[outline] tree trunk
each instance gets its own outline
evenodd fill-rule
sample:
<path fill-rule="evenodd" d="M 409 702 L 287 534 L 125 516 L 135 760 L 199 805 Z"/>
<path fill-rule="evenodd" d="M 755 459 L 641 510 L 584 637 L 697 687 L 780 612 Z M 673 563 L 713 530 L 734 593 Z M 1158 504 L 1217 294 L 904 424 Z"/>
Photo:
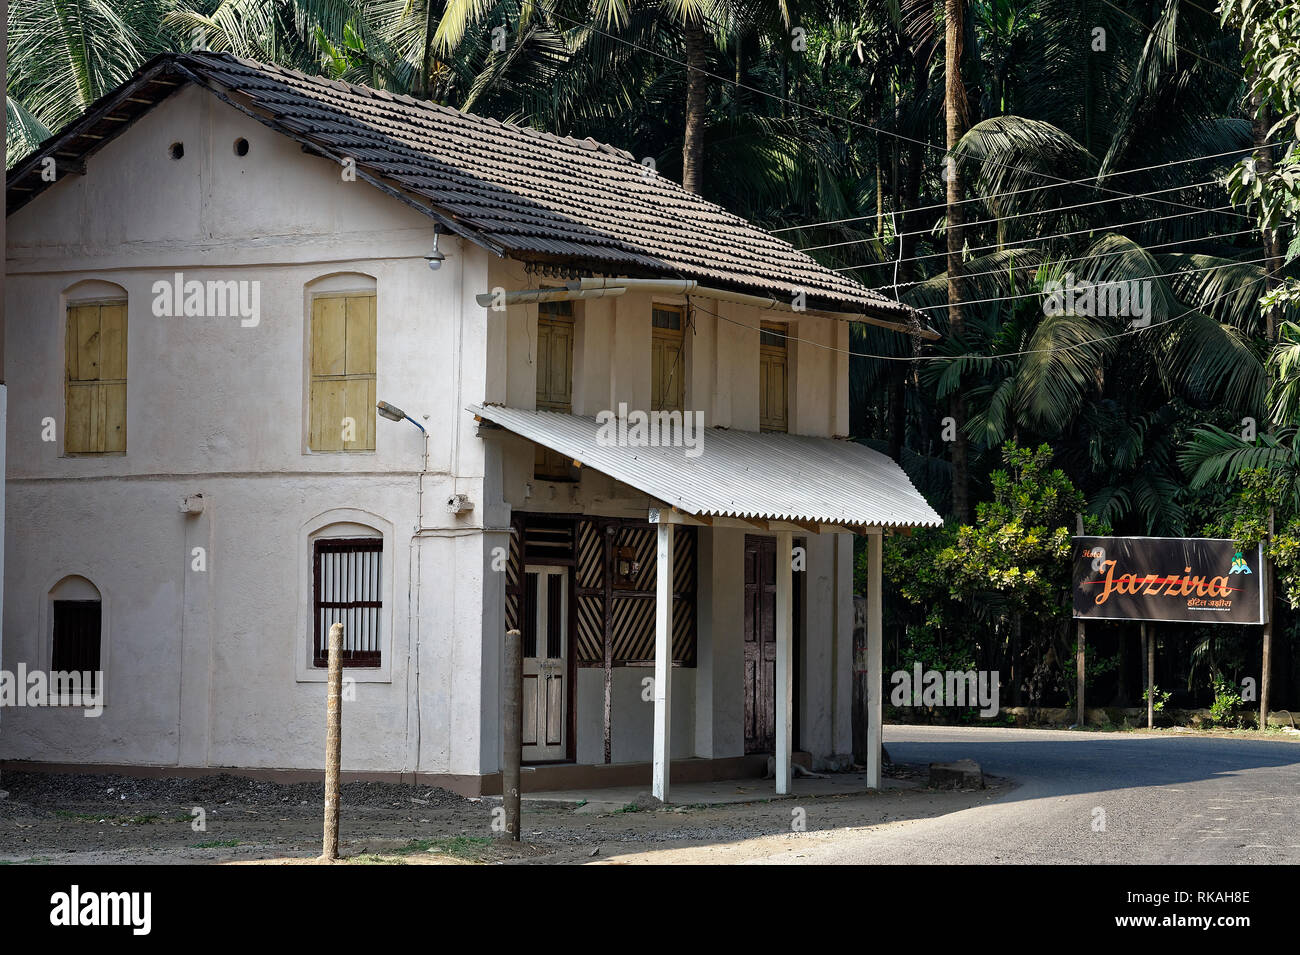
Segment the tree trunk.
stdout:
<path fill-rule="evenodd" d="M 697 17 L 685 23 L 686 62 L 688 71 L 683 154 L 683 187 L 689 192 L 697 194 L 701 192 L 703 173 L 703 139 L 707 92 L 705 71 L 707 37 L 702 23 Z"/>
<path fill-rule="evenodd" d="M 418 79 L 416 96 L 421 99 L 431 99 L 431 81 L 433 36 L 436 29 L 433 14 L 434 5 L 437 0 L 426 0 L 426 7 L 423 40 L 422 71 Z"/>
<path fill-rule="evenodd" d="M 904 183 L 900 205 L 903 212 L 899 220 L 902 236 L 899 242 L 899 255 L 902 263 L 898 270 L 897 283 L 909 283 L 920 274 L 915 262 L 917 232 L 922 219 L 914 212 L 920 202 L 921 173 L 925 157 L 920 135 L 915 135 L 909 145 L 904 166 Z M 919 104 L 928 97 L 930 56 L 919 40 L 915 40 L 913 48 L 913 95 Z M 905 385 L 916 390 L 920 389 L 919 370 L 921 361 L 915 360 L 904 365 Z M 903 415 L 899 417 L 900 449 L 906 438 L 905 398 L 907 393 L 904 388 Z M 922 341 L 918 336 L 911 336 L 912 357 L 917 360 L 921 357 Z M 896 125 L 901 126 L 902 112 L 900 108 L 896 112 Z M 899 291 L 896 287 L 894 291 L 896 298 Z M 895 145 L 895 157 L 899 147 Z"/>
<path fill-rule="evenodd" d="M 1268 518 L 1268 533 L 1264 541 L 1265 547 L 1262 585 L 1264 589 L 1265 609 L 1265 621 L 1262 628 L 1261 673 L 1259 688 L 1259 729 L 1266 729 L 1270 703 L 1275 572 L 1272 560 L 1268 555 L 1274 532 L 1274 511 L 1270 508 Z M 1251 101 L 1254 108 L 1252 131 L 1256 176 L 1267 177 L 1273 172 L 1272 148 L 1267 146 L 1269 129 L 1272 124 L 1271 110 L 1255 95 Z M 1266 288 L 1271 289 L 1277 285 L 1276 273 L 1282 265 L 1279 237 L 1274 229 L 1262 228 L 1261 233 L 1265 260 Z M 1276 343 L 1280 317 L 1277 307 L 1265 310 L 1265 336 L 1270 351 Z M 1269 435 L 1274 432 L 1274 423 L 1270 413 L 1267 428 Z"/>
<path fill-rule="evenodd" d="M 967 128 L 968 112 L 961 68 L 964 31 L 964 0 L 945 0 L 945 103 L 947 155 L 946 159 L 947 267 L 950 335 L 959 339 L 964 329 L 962 267 L 963 230 L 962 181 L 954 150 Z M 950 399 L 950 414 L 955 424 L 955 434 L 951 450 L 952 472 L 952 510 L 956 521 L 964 523 L 969 517 L 968 445 L 964 429 L 967 417 L 964 396 L 959 389 Z"/>

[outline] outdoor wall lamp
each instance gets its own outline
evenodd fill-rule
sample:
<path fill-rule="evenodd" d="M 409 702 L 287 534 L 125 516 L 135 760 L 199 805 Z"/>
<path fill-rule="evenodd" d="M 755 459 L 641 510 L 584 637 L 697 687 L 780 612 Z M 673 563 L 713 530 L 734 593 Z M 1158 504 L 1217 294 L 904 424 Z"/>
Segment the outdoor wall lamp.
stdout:
<path fill-rule="evenodd" d="M 635 560 L 636 554 L 634 548 L 627 546 L 617 548 L 616 558 L 615 573 L 621 585 L 629 587 L 633 586 L 634 582 L 633 578 L 639 570 L 639 563 Z"/>
<path fill-rule="evenodd" d="M 399 422 L 403 420 L 409 421 L 423 432 L 427 434 L 426 429 L 403 411 L 403 410 L 384 401 L 379 401 L 377 404 L 378 413 L 383 417 L 390 420 Z"/>
<path fill-rule="evenodd" d="M 445 255 L 439 250 L 438 245 L 439 237 L 442 232 L 442 226 L 439 224 L 435 224 L 434 231 L 434 243 L 432 251 L 424 256 L 429 268 L 434 271 L 438 270 L 445 259 Z"/>

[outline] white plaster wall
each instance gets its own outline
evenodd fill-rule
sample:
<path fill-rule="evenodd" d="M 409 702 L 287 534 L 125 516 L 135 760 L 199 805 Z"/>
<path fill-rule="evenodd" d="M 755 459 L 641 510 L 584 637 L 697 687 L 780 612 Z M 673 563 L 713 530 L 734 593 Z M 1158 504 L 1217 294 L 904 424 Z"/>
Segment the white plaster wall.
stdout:
<path fill-rule="evenodd" d="M 491 552 L 504 544 L 512 508 L 644 517 L 651 500 L 591 471 L 576 485 L 533 483 L 531 445 L 507 438 L 481 440 L 465 405 L 486 400 L 532 408 L 535 398 L 536 307 L 486 313 L 472 299 L 478 291 L 543 284 L 519 266 L 444 235 L 445 266 L 435 274 L 422 260 L 433 239 L 430 221 L 196 89 L 184 89 L 91 159 L 85 176 L 68 177 L 9 219 L 5 373 L 12 392 L 7 422 L 3 667 L 36 666 L 49 645 L 42 608 L 50 585 L 68 574 L 83 574 L 103 592 L 108 625 L 106 709 L 98 720 L 71 709 L 12 710 L 0 732 L 0 758 L 198 766 L 317 767 L 323 759 L 324 685 L 305 661 L 309 636 L 305 563 L 309 529 L 333 517 L 367 523 L 385 534 L 385 667 L 357 671 L 357 700 L 345 704 L 344 768 L 474 774 L 498 768 L 503 580 Z M 409 424 L 378 420 L 373 454 L 309 454 L 305 416 L 308 288 L 321 281 L 374 283 L 378 310 L 377 395 L 428 422 L 429 475 L 423 481 L 423 523 L 417 531 L 423 439 Z M 673 755 L 730 756 L 741 752 L 743 531 L 701 532 L 701 664 L 674 670 Z M 42 419 L 63 423 L 63 326 L 68 289 L 89 281 L 115 283 L 128 295 L 128 450 L 124 456 L 62 457 L 61 442 L 41 441 Z M 574 402 L 577 413 L 650 405 L 650 295 L 578 303 Z M 704 409 L 706 424 L 758 429 L 758 325 L 767 312 L 705 300 L 687 337 L 687 407 Z M 847 431 L 847 356 L 797 344 L 792 350 L 792 430 L 823 435 Z M 236 318 L 158 318 L 151 311 L 154 281 L 184 278 L 259 281 L 261 321 L 248 329 Z M 613 760 L 649 760 L 652 706 L 640 700 L 641 668 L 618 668 L 614 682 Z M 578 753 L 582 763 L 602 759 L 600 670 L 582 670 L 578 682 Z M 803 315 L 791 328 L 799 337 L 847 348 L 847 327 Z M 454 518 L 443 504 L 454 493 L 469 494 L 475 509 Z M 202 515 L 182 516 L 177 502 L 195 492 L 206 497 Z M 207 569 L 198 577 L 188 562 L 194 546 L 206 547 Z M 826 650 L 810 642 L 807 650 L 821 667 Z M 238 137 L 251 144 L 247 157 L 233 152 Z M 167 155 L 173 142 L 185 143 L 182 160 Z"/>
<path fill-rule="evenodd" d="M 686 340 L 686 408 L 703 410 L 706 424 L 758 431 L 759 323 L 779 316 L 791 323 L 790 364 L 790 431 L 824 437 L 847 433 L 848 325 L 796 313 L 782 316 L 731 303 L 701 299 Z M 744 529 L 700 529 L 697 667 L 673 669 L 673 755 L 723 758 L 743 755 L 743 567 Z M 651 307 L 656 302 L 685 304 L 682 297 L 629 293 L 621 297 L 575 302 L 573 412 L 590 416 L 626 401 L 629 410 L 650 408 Z M 801 744 L 820 758 L 849 749 L 835 740 L 835 725 L 847 723 L 849 660 L 834 630 L 836 608 L 851 610 L 851 594 L 844 583 L 838 605 L 832 600 L 835 540 L 811 536 L 807 575 L 798 582 L 806 589 L 800 678 Z M 576 483 L 533 481 L 533 445 L 502 433 L 489 441 L 502 452 L 502 500 L 513 510 L 548 513 L 586 513 L 644 519 L 655 502 L 642 493 L 585 468 Z M 487 392 L 512 407 L 535 408 L 537 306 L 517 306 L 489 320 L 505 357 L 490 356 Z M 652 706 L 640 702 L 640 667 L 616 667 L 611 692 L 611 760 L 615 762 L 650 759 Z M 576 682 L 577 760 L 581 763 L 603 763 L 603 669 L 581 668 Z M 518 263 L 489 259 L 489 284 L 506 289 L 532 288 L 561 282 L 528 274 Z M 845 558 L 841 578 L 850 571 Z"/>
<path fill-rule="evenodd" d="M 98 720 L 71 709 L 12 710 L 0 736 L 0 757 L 55 761 L 316 768 L 323 760 L 324 683 L 305 662 L 310 630 L 306 529 L 329 515 L 363 521 L 385 532 L 385 665 L 380 671 L 356 670 L 357 700 L 345 704 L 344 769 L 477 773 L 483 762 L 482 680 L 496 662 L 482 635 L 501 628 L 484 601 L 482 523 L 503 512 L 483 507 L 484 450 L 463 407 L 486 398 L 488 329 L 471 297 L 485 288 L 487 253 L 444 235 L 445 265 L 432 273 L 421 258 L 432 242 L 431 222 L 363 182 L 345 182 L 337 167 L 192 88 L 177 94 L 90 160 L 85 177 L 69 177 L 9 219 L 5 371 L 13 394 L 6 432 L 9 445 L 3 666 L 36 665 L 48 640 L 39 611 L 49 587 L 67 573 L 84 574 L 104 593 L 109 624 L 106 709 Z M 424 530 L 415 535 L 424 442 L 415 427 L 378 419 L 374 453 L 316 454 L 306 452 L 307 286 L 337 273 L 358 273 L 377 288 L 377 395 L 429 420 L 429 474 L 424 483 Z M 124 456 L 61 457 L 60 444 L 41 441 L 42 419 L 62 421 L 64 294 L 75 283 L 91 280 L 118 284 L 128 293 L 128 450 Z M 152 311 L 152 284 L 180 270 L 187 278 L 260 281 L 261 320 L 243 328 L 238 318 L 157 318 Z M 454 518 L 443 502 L 460 491 L 480 506 Z M 197 492 L 206 498 L 202 516 L 181 515 L 179 499 Z M 193 546 L 208 548 L 203 577 L 188 568 Z M 413 574 L 426 586 L 407 606 Z M 172 142 L 185 142 L 182 160 L 167 155 Z M 240 136 L 251 143 L 247 157 L 233 151 Z"/>

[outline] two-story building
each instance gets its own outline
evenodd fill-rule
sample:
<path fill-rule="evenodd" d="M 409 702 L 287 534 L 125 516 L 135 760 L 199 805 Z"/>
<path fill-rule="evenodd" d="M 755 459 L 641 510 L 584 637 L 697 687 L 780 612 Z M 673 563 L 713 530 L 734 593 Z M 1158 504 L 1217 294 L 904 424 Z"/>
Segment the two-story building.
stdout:
<path fill-rule="evenodd" d="M 524 643 L 524 754 L 531 787 L 649 781 L 666 797 L 670 778 L 718 778 L 752 772 L 776 752 L 779 787 L 788 787 L 792 751 L 825 766 L 850 753 L 853 534 L 865 534 L 878 580 L 882 533 L 940 522 L 894 461 L 847 439 L 850 321 L 931 335 L 914 314 L 659 176 L 628 153 L 588 140 L 565 139 L 403 97 L 214 54 L 161 55 L 14 169 L 8 179 L 5 377 L 9 386 L 2 669 L 96 671 L 103 713 L 87 719 L 81 697 L 0 712 L 0 759 L 86 766 L 318 771 L 323 762 L 325 635 L 333 621 L 345 623 L 344 771 L 384 778 L 420 779 L 469 793 L 499 791 L 503 633 L 518 627 Z M 872 601 L 878 649 L 879 588 Z"/>

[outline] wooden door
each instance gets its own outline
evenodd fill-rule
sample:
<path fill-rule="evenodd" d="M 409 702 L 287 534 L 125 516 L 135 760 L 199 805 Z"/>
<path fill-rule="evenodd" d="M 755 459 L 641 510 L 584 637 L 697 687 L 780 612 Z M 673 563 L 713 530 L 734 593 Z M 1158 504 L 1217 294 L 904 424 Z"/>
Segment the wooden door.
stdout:
<path fill-rule="evenodd" d="M 568 568 L 563 566 L 531 565 L 525 568 L 522 618 L 523 663 L 522 710 L 522 761 L 540 762 L 566 759 L 567 754 L 567 728 L 571 691 L 569 676 L 568 593 Z"/>
<path fill-rule="evenodd" d="M 776 619 L 775 540 L 771 538 L 746 537 L 745 552 L 745 613 L 744 656 L 745 676 L 744 699 L 745 753 L 769 753 L 775 750 Z"/>

